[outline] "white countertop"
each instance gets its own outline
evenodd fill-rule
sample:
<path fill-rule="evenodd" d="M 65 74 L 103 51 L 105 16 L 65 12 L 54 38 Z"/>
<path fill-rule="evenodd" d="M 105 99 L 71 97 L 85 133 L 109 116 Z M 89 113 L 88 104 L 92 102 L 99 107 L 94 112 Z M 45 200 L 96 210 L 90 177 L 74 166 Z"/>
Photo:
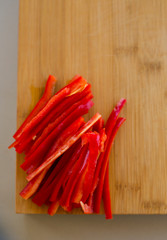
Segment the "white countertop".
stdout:
<path fill-rule="evenodd" d="M 18 240 L 69 239 L 67 240 L 74 239 L 112 239 L 137 240 L 141 239 L 162 240 L 167 239 L 167 216 L 114 216 L 114 221 L 106 221 L 104 216 L 57 215 L 53 217 L 45 215 L 23 215 L 15 213 L 15 151 L 6 149 L 13 139 L 11 137 L 16 129 L 16 111 L 17 89 L 17 52 L 18 30 L 18 0 L 0 0 L 0 82 L 0 154 L 1 158 L 0 175 L 1 176 L 0 187 L 0 240 L 7 239 Z"/>

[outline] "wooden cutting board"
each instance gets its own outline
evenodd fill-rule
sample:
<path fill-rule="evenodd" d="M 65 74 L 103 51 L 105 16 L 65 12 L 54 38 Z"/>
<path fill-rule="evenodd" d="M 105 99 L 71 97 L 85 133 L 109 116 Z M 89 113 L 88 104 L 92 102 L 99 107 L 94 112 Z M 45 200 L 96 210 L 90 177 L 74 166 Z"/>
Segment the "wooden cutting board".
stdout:
<path fill-rule="evenodd" d="M 110 183 L 112 199 L 112 206 L 114 214 L 167 214 L 167 157 L 166 153 L 167 145 L 167 64 L 167 0 L 63 0 L 20 0 L 19 27 L 18 81 L 18 95 L 17 123 L 18 128 L 40 97 L 44 89 L 45 83 L 49 74 L 54 74 L 58 79 L 57 90 L 76 74 L 83 75 L 92 85 L 95 105 L 89 114 L 89 118 L 97 111 L 103 115 L 105 120 L 118 100 L 124 96 L 127 100 L 127 104 L 121 115 L 127 117 L 127 121 L 117 135 L 110 159 Z M 16 190 L 16 213 L 46 213 L 47 209 L 38 207 L 29 200 L 25 201 L 18 194 L 26 184 L 25 174 L 19 167 L 23 160 L 23 155 L 17 155 Z M 74 215 L 82 212 L 79 210 L 74 210 Z M 61 209 L 58 213 L 65 213 Z M 105 212 L 102 207 L 101 213 Z"/>

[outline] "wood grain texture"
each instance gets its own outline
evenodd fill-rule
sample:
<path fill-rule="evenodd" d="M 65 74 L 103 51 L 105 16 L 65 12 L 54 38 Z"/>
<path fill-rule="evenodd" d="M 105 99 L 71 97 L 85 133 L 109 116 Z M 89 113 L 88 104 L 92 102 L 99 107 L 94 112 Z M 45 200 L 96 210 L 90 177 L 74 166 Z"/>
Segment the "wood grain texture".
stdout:
<path fill-rule="evenodd" d="M 89 117 L 98 111 L 103 115 L 105 121 L 116 102 L 122 97 L 127 98 L 127 105 L 121 114 L 127 118 L 127 121 L 118 134 L 110 159 L 110 178 L 113 213 L 118 214 L 167 214 L 167 157 L 166 152 L 167 146 L 167 111 L 166 107 L 167 97 L 167 36 L 166 32 L 167 20 L 166 16 L 167 8 L 167 0 L 69 0 L 20 0 L 19 29 L 18 83 L 18 99 L 17 118 L 18 128 L 42 94 L 46 80 L 49 74 L 54 74 L 58 79 L 57 90 L 76 74 L 82 74 L 92 85 L 92 90 L 94 94 L 94 108 L 89 112 Z M 16 213 L 46 213 L 46 207 L 39 208 L 29 200 L 25 201 L 18 195 L 26 183 L 25 174 L 19 167 L 23 160 L 23 155 L 17 155 L 16 190 Z M 74 210 L 73 214 L 81 214 L 80 210 Z M 58 213 L 65 213 L 61 209 Z"/>

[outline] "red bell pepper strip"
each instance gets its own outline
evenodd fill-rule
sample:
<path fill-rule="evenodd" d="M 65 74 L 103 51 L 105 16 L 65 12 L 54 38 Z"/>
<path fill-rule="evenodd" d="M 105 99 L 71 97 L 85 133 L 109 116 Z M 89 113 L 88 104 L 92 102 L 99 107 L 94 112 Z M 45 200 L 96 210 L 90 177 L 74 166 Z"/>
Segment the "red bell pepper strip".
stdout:
<path fill-rule="evenodd" d="M 20 166 L 25 170 L 29 167 L 31 163 L 35 162 L 39 162 L 38 159 L 42 159 L 46 153 L 46 152 L 50 147 L 50 146 L 58 135 L 67 127 L 70 126 L 70 125 L 73 121 L 75 119 L 82 115 L 86 114 L 90 108 L 93 104 L 92 101 L 88 101 L 88 103 L 86 98 L 82 103 L 82 105 L 79 105 L 68 117 L 64 119 L 64 121 L 59 124 L 51 133 L 48 137 L 44 140 L 43 141 L 39 146 L 31 155 L 27 157 L 27 156 L 25 157 L 26 161 Z M 75 130 L 76 128 L 74 123 L 74 126 L 72 130 L 74 129 Z M 72 126 L 71 127 L 72 129 Z M 65 134 L 66 136 L 66 133 Z"/>
<path fill-rule="evenodd" d="M 74 76 L 72 80 L 63 88 L 58 91 L 59 92 L 65 88 L 68 87 L 71 89 L 69 96 L 70 96 L 78 92 L 84 91 L 83 90 L 87 85 L 87 81 L 81 76 L 77 75 L 75 76 Z"/>
<path fill-rule="evenodd" d="M 109 117 L 106 124 L 105 129 L 105 131 L 108 139 L 108 136 L 110 136 L 114 126 L 115 126 L 115 124 L 118 118 L 119 114 L 121 110 L 125 104 L 126 103 L 126 99 L 121 99 L 114 108 Z M 92 189 L 91 193 L 92 192 L 94 191 L 96 187 L 98 182 L 99 176 L 100 171 L 103 159 L 103 154 L 101 153 L 98 159 L 93 183 Z M 108 140 L 105 141 L 105 146 L 107 145 L 107 141 L 110 141 Z"/>
<path fill-rule="evenodd" d="M 64 168 L 62 172 L 61 174 L 60 172 L 59 179 L 58 177 L 56 181 L 54 181 L 53 186 L 54 184 L 52 193 L 50 197 L 50 201 L 53 202 L 57 200 L 58 199 L 58 195 L 61 187 L 63 186 L 64 182 L 65 180 L 66 182 L 66 176 L 68 176 L 68 180 L 71 175 L 76 162 L 77 162 L 79 157 L 82 153 L 82 148 L 81 144 L 80 144 L 70 159 L 68 163 Z"/>
<path fill-rule="evenodd" d="M 56 82 L 56 78 L 54 76 L 50 75 L 49 76 L 46 84 L 44 93 L 42 97 L 38 102 L 34 108 L 22 124 L 13 136 L 16 140 L 20 134 L 25 126 L 26 126 L 26 124 L 32 120 L 32 118 L 36 116 L 39 112 L 46 104 L 52 96 L 53 96 Z"/>
<path fill-rule="evenodd" d="M 39 143 L 43 141 L 56 126 L 64 120 L 69 115 L 74 114 L 74 109 L 76 114 L 77 109 L 76 111 L 77 106 L 79 109 L 79 105 L 81 105 L 85 104 L 85 109 L 84 111 L 84 106 L 80 114 L 80 117 L 83 110 L 83 115 L 86 114 L 89 109 L 87 110 L 86 110 L 89 105 L 91 107 L 93 103 L 88 101 L 93 97 L 91 93 L 87 95 L 82 99 L 74 104 L 75 103 L 71 102 L 71 108 L 69 105 L 69 108 L 63 112 L 60 112 L 62 114 L 59 114 L 59 111 L 56 107 L 57 111 L 57 115 L 59 115 L 59 117 L 57 118 L 45 128 L 46 124 L 45 119 L 46 121 L 46 117 L 44 120 L 26 139 L 25 141 L 22 141 L 21 145 L 17 146 L 19 147 L 16 146 L 16 151 L 20 153 L 22 153 L 29 143 L 31 141 L 32 137 L 36 136 L 36 134 L 42 127 L 44 130 L 44 131 L 35 142 L 33 146 L 33 147 L 28 155 L 26 155 L 26 158 L 30 156 L 39 145 Z M 61 103 L 58 107 L 58 108 L 61 107 Z M 63 104 L 65 102 L 64 100 Z M 63 110 L 62 108 L 61 111 Z M 86 105 L 87 103 L 87 107 Z M 39 142 L 38 140 L 39 138 Z M 66 106 L 67 108 L 67 105 Z"/>
<path fill-rule="evenodd" d="M 37 193 L 34 198 L 33 197 L 35 203 L 37 203 L 37 205 L 40 205 L 40 201 L 41 197 L 45 194 L 46 196 L 46 190 L 48 187 L 58 174 L 62 171 L 64 167 L 68 162 L 75 149 L 79 146 L 79 143 L 77 143 L 72 146 L 72 147 L 67 150 L 59 160 L 57 164 L 54 168 L 53 170 L 48 177 L 45 182 Z"/>
<path fill-rule="evenodd" d="M 66 100 L 62 102 L 66 104 L 65 106 L 69 108 L 68 109 L 64 109 L 64 113 L 62 110 L 63 108 L 62 104 L 59 105 L 57 110 L 58 114 L 60 111 L 60 113 L 59 117 L 58 117 L 45 128 L 44 129 L 44 130 L 39 138 L 36 139 L 34 143 L 27 156 L 30 156 L 34 151 L 40 144 L 49 134 L 56 126 L 60 123 L 69 115 L 80 105 L 81 105 L 83 101 L 87 100 L 87 101 L 91 99 L 94 96 L 90 93 L 87 93 L 89 94 L 82 96 L 84 97 L 78 100 L 80 101 L 76 100 L 75 102 L 71 101 L 71 99 L 68 100 L 68 104 L 70 104 L 71 105 L 67 105 L 66 101 Z M 74 94 L 73 96 L 69 98 L 71 98 L 75 96 Z M 81 92 L 80 95 L 82 94 Z M 59 108 L 60 107 L 62 108 Z"/>
<path fill-rule="evenodd" d="M 43 109 L 29 122 L 26 125 L 22 130 L 18 137 L 19 137 L 16 141 L 9 146 L 9 148 L 16 146 L 20 141 L 24 141 L 24 140 L 29 133 L 31 131 L 32 131 L 35 126 L 39 124 L 46 115 L 51 111 L 54 106 L 60 103 L 63 99 L 64 98 L 69 94 L 70 90 L 69 88 L 64 88 L 59 94 L 55 94 L 47 103 Z"/>
<path fill-rule="evenodd" d="M 84 170 L 86 166 L 89 154 L 88 147 L 87 145 L 84 145 L 82 149 L 82 150 L 81 154 L 74 167 L 72 171 L 72 173 L 69 179 L 61 197 L 59 203 L 60 201 L 60 205 L 66 210 L 70 205 L 70 201 L 73 190 L 77 181 L 78 181 L 79 177 L 82 173 Z"/>
<path fill-rule="evenodd" d="M 69 114 L 80 104 L 81 104 L 81 101 L 88 99 L 90 100 L 93 96 L 90 91 L 90 84 L 88 84 L 85 89 L 81 92 L 79 92 L 65 99 L 48 114 L 32 132 L 27 136 L 26 135 L 26 139 L 22 140 L 20 140 L 21 142 L 21 144 L 15 146 L 17 152 L 22 153 L 25 149 L 26 147 L 32 139 L 35 139 L 35 144 L 38 139 L 36 136 L 37 134 L 40 136 L 39 132 L 46 128 L 48 124 L 52 123 L 51 125 L 54 129 L 54 123 L 58 123 L 57 122 L 57 121 L 61 121 L 61 117 L 63 118 L 64 115 Z M 32 149 L 30 153 L 29 152 L 29 156 L 34 150 Z M 34 143 L 33 148 L 37 148 L 36 147 L 36 146 Z M 70 113 L 70 107 L 73 108 Z M 50 126 L 49 129 L 51 128 Z"/>
<path fill-rule="evenodd" d="M 44 141 L 49 134 L 53 129 L 64 121 L 65 122 L 69 122 L 69 121 L 71 117 L 71 120 L 81 115 L 82 114 L 83 116 L 86 112 L 87 113 L 89 106 L 90 108 L 93 103 L 90 101 L 91 96 L 89 94 L 84 100 L 80 101 L 77 103 L 73 105 L 65 112 L 58 118 L 52 123 L 47 126 L 49 127 L 47 127 L 34 145 L 36 144 L 37 146 L 41 145 L 39 144 Z M 33 147 L 34 147 L 33 145 L 32 149 L 33 151 Z M 82 107 L 82 111 L 81 109 Z M 35 147 L 36 149 L 36 146 Z"/>
<path fill-rule="evenodd" d="M 77 79 L 76 79 L 73 81 L 68 85 L 59 91 L 50 99 L 42 110 L 26 125 L 23 129 L 19 136 L 20 137 L 20 141 L 23 141 L 30 132 L 42 121 L 49 112 L 51 112 L 54 107 L 62 101 L 62 99 L 68 96 L 70 96 L 76 93 L 84 90 L 87 86 L 88 85 L 85 79 L 81 78 Z M 16 146 L 19 142 L 19 138 L 18 141 L 16 141 L 8 147 L 10 148 Z"/>
<path fill-rule="evenodd" d="M 110 193 L 109 178 L 109 164 L 107 164 L 107 167 L 104 179 L 103 194 L 102 194 L 104 206 L 105 213 L 106 219 L 112 219 L 112 215 L 111 202 Z"/>
<path fill-rule="evenodd" d="M 87 133 L 82 135 L 82 144 L 89 143 L 89 154 L 87 167 L 82 174 L 76 185 L 72 195 L 72 203 L 80 203 L 81 199 L 85 203 L 87 199 L 91 189 L 91 185 L 93 180 L 94 173 L 96 166 L 99 149 L 100 141 L 100 137 L 98 133 L 94 132 L 89 132 Z"/>
<path fill-rule="evenodd" d="M 56 151 L 58 147 L 62 145 L 64 141 L 65 142 L 67 139 L 67 135 L 68 137 L 73 135 L 76 131 L 77 130 L 79 129 L 77 128 L 76 128 L 73 130 L 72 128 L 70 125 L 68 128 L 67 127 L 63 133 L 62 133 L 61 137 L 58 138 L 53 145 L 49 151 L 47 157 L 49 157 Z M 86 108 L 86 112 L 85 110 L 85 106 L 80 105 L 78 108 L 79 110 L 78 114 L 75 115 L 75 118 L 80 117 L 78 116 L 83 115 L 87 113 L 90 108 L 93 104 L 90 100 L 86 105 L 87 105 Z M 84 118 L 81 124 L 83 125 L 81 126 L 85 125 L 83 124 L 84 122 Z M 70 130 L 70 134 L 68 134 L 68 130 L 69 132 Z M 72 129 L 73 131 L 73 132 L 72 133 Z M 82 110 L 84 109 L 84 111 Z M 69 128 L 69 130 L 67 129 Z M 82 108 L 83 106 L 83 109 Z M 75 127 L 75 124 L 74 125 Z"/>
<path fill-rule="evenodd" d="M 93 126 L 93 130 L 91 131 L 95 131 L 99 133 L 100 133 L 101 130 L 104 126 L 104 120 L 105 119 L 101 118 L 97 121 L 99 122 L 95 122 L 97 123 Z"/>
<path fill-rule="evenodd" d="M 96 113 L 88 122 L 84 124 L 84 126 L 79 129 L 76 134 L 75 134 L 66 142 L 62 144 L 62 146 L 56 150 L 54 154 L 47 159 L 33 172 L 29 175 L 27 176 L 27 180 L 30 181 L 32 179 L 42 171 L 49 165 L 52 163 L 68 149 L 73 144 L 87 131 L 100 119 L 101 115 L 98 113 Z"/>
<path fill-rule="evenodd" d="M 65 176 L 69 174 L 67 173 L 72 171 L 73 166 L 79 157 L 82 147 L 79 141 L 76 146 L 75 152 L 74 150 L 71 156 L 71 149 L 70 152 L 66 151 L 63 156 L 65 155 L 64 159 L 65 158 L 67 158 L 68 162 L 67 160 L 66 164 L 55 177 L 54 172 L 49 177 L 47 181 L 37 193 L 33 199 L 33 202 L 40 206 L 45 203 L 48 198 L 53 196 L 53 202 L 55 202 L 57 200 L 59 192 L 63 183 Z M 67 152 L 69 153 L 67 154 L 66 152 Z M 73 151 L 73 148 L 72 149 Z"/>
<path fill-rule="evenodd" d="M 125 120 L 125 118 L 118 118 L 118 120 L 117 120 L 114 128 L 110 136 L 108 134 L 108 140 L 106 142 L 106 148 L 104 152 L 100 154 L 100 158 L 102 158 L 102 163 L 100 171 L 99 181 L 96 189 L 94 194 L 96 199 L 94 207 L 94 212 L 99 213 L 100 209 L 100 204 L 102 195 L 104 180 L 105 175 L 107 166 L 109 160 L 109 156 L 113 142 L 117 132 Z"/>
<path fill-rule="evenodd" d="M 20 192 L 20 194 L 22 197 L 23 198 L 27 200 L 29 198 L 36 192 L 40 185 L 48 170 L 50 166 L 48 166 L 48 167 L 43 170 L 45 171 L 43 171 L 28 183 L 24 189 Z"/>
<path fill-rule="evenodd" d="M 79 204 L 78 207 L 80 207 L 80 203 L 79 205 L 80 201 L 81 201 L 83 194 L 83 186 L 85 178 L 86 172 L 87 172 L 87 168 L 86 167 L 80 176 L 77 183 L 74 188 L 74 190 L 72 194 L 71 201 L 76 207 L 76 204 Z"/>
<path fill-rule="evenodd" d="M 85 139 L 89 144 L 89 154 L 87 170 L 85 177 L 85 179 L 83 185 L 83 191 L 82 202 L 85 203 L 91 191 L 92 186 L 93 182 L 94 174 L 96 168 L 97 160 L 99 152 L 100 142 L 100 137 L 98 133 L 95 133 L 91 132 L 83 135 L 82 138 L 85 142 Z"/>
<path fill-rule="evenodd" d="M 59 201 L 54 201 L 56 202 L 52 202 L 49 207 L 48 210 L 48 214 L 52 216 L 56 213 L 59 207 Z"/>
<path fill-rule="evenodd" d="M 106 124 L 105 129 L 107 136 L 111 133 L 115 125 L 118 118 L 119 114 L 126 102 L 126 99 L 121 99 L 114 108 L 109 117 Z"/>
<path fill-rule="evenodd" d="M 27 170 L 32 164 L 35 168 L 36 165 L 39 165 L 44 158 L 48 150 L 50 155 L 51 150 L 48 149 L 52 148 L 51 146 L 55 144 L 52 143 L 56 142 L 55 143 L 58 148 L 58 143 L 59 145 L 61 140 L 62 141 L 74 134 L 81 126 L 84 122 L 84 118 L 80 117 L 76 120 L 73 122 L 72 123 L 73 118 L 73 114 L 71 119 L 71 116 L 69 121 L 68 122 L 69 118 L 66 119 L 47 137 L 45 141 L 43 141 L 30 157 L 26 159 L 26 161 L 20 166 L 23 170 Z M 62 134 L 61 132 L 62 130 L 63 132 Z M 61 134 L 59 137 L 60 132 Z"/>

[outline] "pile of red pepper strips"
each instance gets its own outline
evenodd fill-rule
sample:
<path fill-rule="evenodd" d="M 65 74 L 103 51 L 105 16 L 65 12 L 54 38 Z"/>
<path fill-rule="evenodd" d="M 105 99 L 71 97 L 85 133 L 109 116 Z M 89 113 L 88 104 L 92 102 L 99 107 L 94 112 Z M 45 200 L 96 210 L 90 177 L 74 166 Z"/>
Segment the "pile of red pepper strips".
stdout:
<path fill-rule="evenodd" d="M 106 218 L 111 220 L 112 216 L 109 183 L 109 156 L 113 142 L 117 132 L 126 119 L 118 116 L 126 101 L 125 99 L 121 99 L 109 116 L 104 129 L 104 121 L 98 112 L 86 123 L 82 116 L 86 114 L 93 105 L 91 87 L 83 77 L 77 75 L 71 80 L 69 84 L 54 94 L 56 78 L 50 74 L 46 84 L 44 93 L 42 97 L 20 127 L 13 136 L 15 140 L 8 148 L 14 147 L 18 153 L 25 152 L 25 160 L 20 166 L 27 174 L 28 185 L 21 191 L 20 195 L 25 199 L 32 197 L 32 201 L 39 206 L 44 204 L 48 205 L 48 212 L 51 216 L 55 214 L 59 206 L 68 212 L 75 208 L 81 207 L 84 213 L 88 214 L 100 212 L 101 199 L 103 198 L 104 207 Z"/>

